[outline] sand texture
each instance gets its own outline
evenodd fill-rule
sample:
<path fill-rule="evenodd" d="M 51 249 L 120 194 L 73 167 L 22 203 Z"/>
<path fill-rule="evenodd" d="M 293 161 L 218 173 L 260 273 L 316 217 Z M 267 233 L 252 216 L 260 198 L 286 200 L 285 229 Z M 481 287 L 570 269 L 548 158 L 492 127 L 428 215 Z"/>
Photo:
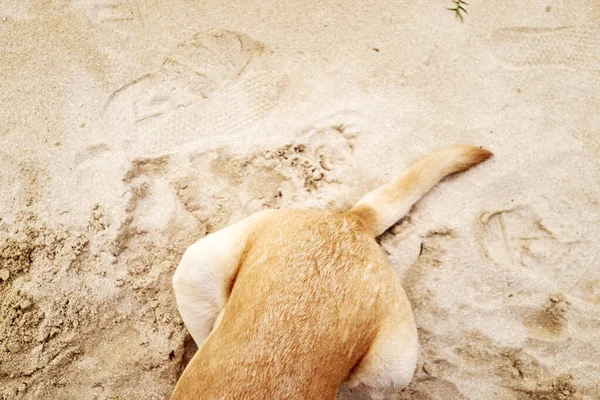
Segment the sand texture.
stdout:
<path fill-rule="evenodd" d="M 411 386 L 389 397 L 398 400 L 583 400 L 600 399 L 600 8 L 597 0 L 470 1 L 462 24 L 448 9 L 452 1 L 375 1 L 0 0 L 0 399 L 166 399 L 195 348 L 178 315 L 169 281 L 185 247 L 207 234 L 262 209 L 304 207 L 345 210 L 369 190 L 380 185 L 435 148 L 462 143 L 481 145 L 495 152 L 494 159 L 440 184 L 380 240 L 413 304 L 422 344 L 418 368 Z M 365 400 L 364 392 L 342 388 L 338 400 Z"/>

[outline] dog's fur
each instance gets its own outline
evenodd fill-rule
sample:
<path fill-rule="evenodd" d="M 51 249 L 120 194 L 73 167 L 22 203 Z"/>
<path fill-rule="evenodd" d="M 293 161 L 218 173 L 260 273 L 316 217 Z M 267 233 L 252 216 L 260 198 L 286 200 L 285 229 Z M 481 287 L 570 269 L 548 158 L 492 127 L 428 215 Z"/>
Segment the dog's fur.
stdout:
<path fill-rule="evenodd" d="M 405 215 L 416 201 L 447 175 L 467 169 L 492 156 L 489 151 L 471 146 L 456 146 L 437 151 L 415 164 L 403 175 L 384 186 L 369 193 L 347 212 L 339 213 L 309 210 L 263 211 L 208 236 L 192 245 L 185 253 L 174 275 L 173 282 L 178 306 L 183 320 L 199 348 L 178 382 L 171 400 L 196 399 L 334 399 L 341 383 L 348 379 L 350 386 L 363 385 L 374 399 L 382 398 L 388 391 L 406 386 L 412 378 L 416 364 L 418 347 L 417 332 L 410 304 L 396 276 L 374 239 Z"/>

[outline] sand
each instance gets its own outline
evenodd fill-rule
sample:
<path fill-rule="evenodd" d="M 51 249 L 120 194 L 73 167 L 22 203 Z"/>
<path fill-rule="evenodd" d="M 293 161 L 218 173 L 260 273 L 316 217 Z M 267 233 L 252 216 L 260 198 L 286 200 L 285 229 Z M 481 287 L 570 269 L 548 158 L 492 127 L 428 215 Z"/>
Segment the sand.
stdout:
<path fill-rule="evenodd" d="M 195 349 L 175 308 L 170 279 L 184 248 L 204 235 L 264 208 L 313 207 L 340 211 L 435 148 L 458 143 L 480 144 L 496 153 L 494 159 L 440 184 L 380 240 L 413 303 L 422 347 L 415 377 L 410 386 L 390 399 L 600 399 L 600 203 L 600 6 L 596 0 L 470 2 L 462 24 L 448 9 L 452 1 L 302 1 L 2 0 L 0 8 L 0 399 L 165 399 Z M 364 392 L 342 388 L 339 400 L 364 399 Z"/>

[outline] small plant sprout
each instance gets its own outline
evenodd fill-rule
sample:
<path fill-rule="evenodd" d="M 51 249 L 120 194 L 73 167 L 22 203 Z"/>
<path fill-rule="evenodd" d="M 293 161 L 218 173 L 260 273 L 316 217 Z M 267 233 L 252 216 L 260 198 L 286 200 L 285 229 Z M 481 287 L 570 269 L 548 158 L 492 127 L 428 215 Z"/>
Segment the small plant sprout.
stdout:
<path fill-rule="evenodd" d="M 455 4 L 455 8 L 448 8 L 448 10 L 453 11 L 454 11 L 456 18 L 460 19 L 463 24 L 464 20 L 462 12 L 466 14 L 468 14 L 467 10 L 462 6 L 464 5 L 468 5 L 468 3 L 464 1 L 460 0 L 452 0 Z"/>

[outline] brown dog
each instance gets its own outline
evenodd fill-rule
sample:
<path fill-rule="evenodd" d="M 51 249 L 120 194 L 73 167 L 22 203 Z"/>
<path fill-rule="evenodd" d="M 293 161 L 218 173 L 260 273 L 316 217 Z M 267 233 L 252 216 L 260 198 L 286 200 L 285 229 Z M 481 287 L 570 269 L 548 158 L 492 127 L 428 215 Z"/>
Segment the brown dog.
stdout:
<path fill-rule="evenodd" d="M 374 399 L 380 399 L 389 391 L 406 386 L 412 378 L 416 364 L 418 347 L 417 332 L 410 304 L 395 274 L 375 239 L 407 213 L 415 202 L 447 175 L 470 168 L 491 156 L 490 151 L 470 146 L 456 146 L 434 152 L 388 184 L 369 193 L 350 210 L 344 213 L 304 210 L 263 211 L 212 234 L 193 244 L 185 253 L 174 275 L 173 283 L 179 310 L 183 320 L 199 348 L 177 383 L 172 399 L 335 399 L 338 386 L 347 379 L 350 385 L 364 385 Z"/>

